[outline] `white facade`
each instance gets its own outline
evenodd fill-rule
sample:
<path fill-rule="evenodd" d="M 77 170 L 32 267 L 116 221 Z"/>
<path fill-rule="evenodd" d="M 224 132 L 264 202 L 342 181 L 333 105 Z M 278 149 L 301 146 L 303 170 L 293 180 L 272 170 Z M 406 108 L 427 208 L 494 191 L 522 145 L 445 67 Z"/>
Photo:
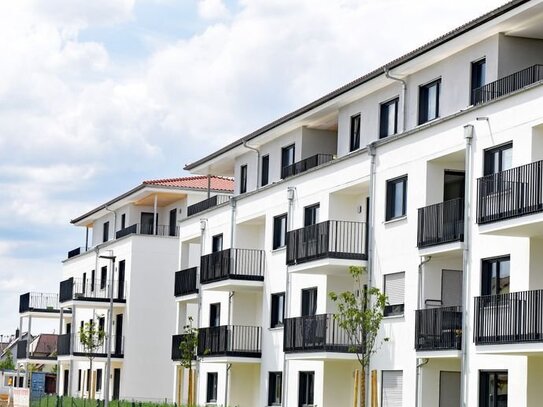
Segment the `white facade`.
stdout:
<path fill-rule="evenodd" d="M 313 397 L 304 404 L 328 407 L 353 405 L 354 370 L 358 367 L 355 356 L 318 340 L 318 323 L 303 323 L 298 337 L 305 341 L 306 349 L 284 349 L 287 327 L 271 327 L 272 294 L 285 293 L 285 318 L 297 318 L 306 313 L 302 291 L 317 287 L 316 303 L 306 320 L 337 311 L 328 293 L 354 289 L 347 266 L 360 265 L 369 268 L 368 284 L 383 290 L 396 305 L 381 325 L 381 338 L 389 338 L 372 358 L 370 371 L 376 371 L 379 406 L 432 406 L 537 406 L 541 397 L 543 329 L 541 293 L 543 282 L 538 269 L 542 249 L 543 170 L 511 170 L 543 159 L 543 97 L 541 67 L 529 68 L 529 79 L 521 79 L 523 70 L 543 61 L 543 3 L 539 1 L 518 1 L 389 66 L 391 75 L 406 82 L 406 90 L 382 72 L 247 139 L 248 145 L 259 150 L 259 157 L 269 155 L 269 184 L 261 188 L 256 154 L 239 143 L 188 166 L 196 174 L 235 175 L 235 204 L 214 208 L 183 220 L 180 226 L 181 270 L 198 267 L 198 292 L 177 295 L 177 335 L 192 317 L 205 337 L 223 329 L 229 335 L 222 350 L 217 343 L 202 344 L 197 363 L 197 402 L 246 407 L 269 405 L 270 372 L 282 372 L 282 406 L 299 406 L 302 383 L 312 371 Z M 287 213 L 290 238 L 306 225 L 306 208 L 319 203 L 318 219 L 313 219 L 299 243 L 308 245 L 314 234 L 330 243 L 313 258 L 304 258 L 298 251 L 289 262 L 287 253 L 294 245 L 274 249 L 274 218 Z M 320 154 L 334 154 L 334 160 L 281 180 L 281 148 L 295 143 L 295 162 Z M 424 85 L 440 79 L 437 118 L 420 124 Z M 381 104 L 399 96 L 397 134 L 380 138 Z M 486 59 L 484 85 L 501 80 L 471 104 L 472 63 Z M 180 403 L 187 399 L 186 373 L 174 362 L 173 399 Z M 258 327 L 258 352 L 249 338 L 232 346 L 238 326 Z M 233 260 L 242 251 L 257 250 L 265 265 L 251 262 L 250 273 Z M 361 114 L 360 148 L 350 153 L 351 116 Z M 491 280 L 485 266 L 507 255 L 510 260 L 501 277 Z M 513 143 L 497 164 L 499 172 L 489 171 L 490 149 Z M 392 194 L 389 181 L 400 180 L 407 176 L 405 201 Z M 240 167 L 248 165 L 247 193 L 240 194 Z M 477 183 L 486 173 L 493 177 L 485 193 Z M 334 228 L 349 225 L 346 238 L 332 237 Z M 235 249 L 223 255 L 236 266 L 217 260 L 222 249 Z M 486 380 L 499 380 L 499 385 L 489 391 Z M 222 233 L 222 247 L 214 247 L 214 237 Z M 461 188 L 450 183 L 455 176 L 464 180 Z M 332 221 L 319 232 L 313 232 L 324 221 Z M 500 219 L 481 219 L 485 211 Z M 215 312 L 220 303 L 220 318 L 213 319 Z M 519 300 L 514 292 L 528 292 Z"/>

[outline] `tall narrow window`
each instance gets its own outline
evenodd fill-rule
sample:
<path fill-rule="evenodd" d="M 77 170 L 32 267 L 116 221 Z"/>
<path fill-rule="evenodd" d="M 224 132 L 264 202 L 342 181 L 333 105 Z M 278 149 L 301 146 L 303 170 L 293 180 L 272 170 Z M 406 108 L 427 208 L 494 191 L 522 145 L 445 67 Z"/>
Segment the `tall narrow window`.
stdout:
<path fill-rule="evenodd" d="M 78 383 L 77 390 L 80 391 L 81 391 L 82 372 L 82 371 L 80 368 L 78 371 Z"/>
<path fill-rule="evenodd" d="M 223 234 L 219 234 L 212 237 L 212 251 L 213 253 L 218 252 L 223 250 Z"/>
<path fill-rule="evenodd" d="M 221 304 L 219 303 L 212 303 L 214 304 L 210 304 L 210 312 L 209 317 L 210 315 L 209 326 L 212 327 L 216 327 L 220 326 L 220 318 Z"/>
<path fill-rule="evenodd" d="M 508 403 L 508 371 L 480 371 L 479 390 L 479 407 L 506 407 Z"/>
<path fill-rule="evenodd" d="M 387 181 L 386 212 L 386 221 L 393 219 L 407 215 L 406 214 L 407 192 L 407 176 L 404 176 Z"/>
<path fill-rule="evenodd" d="M 266 186 L 269 182 L 269 155 L 266 155 L 262 157 L 261 170 L 261 186 Z"/>
<path fill-rule="evenodd" d="M 310 372 L 299 372 L 299 403 L 298 403 L 300 407 L 306 406 L 310 406 L 314 404 L 314 372 L 312 371 Z"/>
<path fill-rule="evenodd" d="M 210 403 L 214 403 L 217 402 L 217 398 L 218 378 L 218 373 L 208 373 L 207 376 L 206 400 L 206 402 Z"/>
<path fill-rule="evenodd" d="M 177 235 L 177 208 L 175 208 L 170 210 L 169 215 L 169 236 L 173 236 L 172 237 Z"/>
<path fill-rule="evenodd" d="M 283 326 L 284 322 L 284 299 L 285 293 L 284 292 L 280 293 L 272 294 L 271 299 L 271 320 L 270 327 L 273 328 Z"/>
<path fill-rule="evenodd" d="M 100 282 L 100 289 L 103 290 L 106 288 L 107 274 L 107 266 L 103 266 L 101 269 Z"/>
<path fill-rule="evenodd" d="M 287 224 L 287 213 L 279 216 L 274 217 L 273 224 L 273 250 L 286 246 Z"/>
<path fill-rule="evenodd" d="M 97 369 L 96 374 L 96 392 L 100 392 L 102 389 L 102 369 Z"/>
<path fill-rule="evenodd" d="M 405 280 L 405 272 L 400 272 L 396 273 L 388 274 L 384 276 L 384 292 L 388 298 L 388 304 L 385 308 L 384 313 L 385 316 L 395 316 L 404 314 L 404 302 Z"/>
<path fill-rule="evenodd" d="M 109 221 L 103 224 L 103 242 L 107 242 L 109 239 Z"/>
<path fill-rule="evenodd" d="M 351 117 L 350 124 L 350 151 L 352 151 L 356 150 L 360 148 L 360 134 L 361 120 L 361 116 L 362 115 L 358 114 L 356 115 Z"/>
<path fill-rule="evenodd" d="M 314 205 L 308 206 L 304 208 L 304 225 L 305 227 L 317 224 L 319 221 L 320 204 L 316 204 Z"/>
<path fill-rule="evenodd" d="M 482 261 L 482 280 L 481 295 L 496 295 L 509 293 L 510 289 L 510 257 L 508 256 L 491 259 L 486 259 Z"/>
<path fill-rule="evenodd" d="M 122 214 L 121 217 L 121 230 L 125 228 L 126 226 L 126 214 Z"/>
<path fill-rule="evenodd" d="M 105 333 L 105 317 L 99 317 L 98 320 L 98 330 L 100 331 L 104 331 Z"/>
<path fill-rule="evenodd" d="M 403 407 L 403 371 L 382 371 L 382 395 L 381 393 L 382 402 L 381 403 L 382 407 Z"/>
<path fill-rule="evenodd" d="M 489 149 L 484 151 L 484 176 L 489 175 L 497 173 L 512 168 L 512 155 L 513 143 L 508 143 L 503 145 Z"/>
<path fill-rule="evenodd" d="M 302 303 L 301 316 L 311 316 L 316 315 L 317 305 L 317 287 L 302 290 Z"/>
<path fill-rule="evenodd" d="M 246 193 L 247 191 L 247 179 L 248 173 L 247 175 L 248 168 L 247 170 L 247 165 L 242 165 L 240 168 L 240 194 Z"/>
<path fill-rule="evenodd" d="M 477 90 L 479 88 L 486 84 L 486 60 L 484 58 L 477 61 L 471 62 L 471 81 L 470 96 L 471 104 L 475 104 L 478 103 L 481 96 Z"/>
<path fill-rule="evenodd" d="M 92 292 L 94 292 L 95 288 L 95 282 L 96 278 L 95 274 L 95 270 L 91 270 L 90 290 Z"/>
<path fill-rule="evenodd" d="M 393 99 L 380 105 L 380 138 L 384 138 L 393 135 L 397 133 L 398 119 L 398 104 L 399 98 Z"/>
<path fill-rule="evenodd" d="M 282 148 L 281 163 L 281 173 L 282 178 L 285 178 L 286 173 L 285 168 L 295 163 L 295 145 L 293 144 Z"/>
<path fill-rule="evenodd" d="M 282 372 L 269 372 L 269 379 L 268 402 L 268 406 L 281 406 L 282 398 Z"/>
<path fill-rule="evenodd" d="M 419 87 L 419 116 L 418 125 L 422 124 L 439 117 L 439 99 L 441 78 L 428 84 Z"/>

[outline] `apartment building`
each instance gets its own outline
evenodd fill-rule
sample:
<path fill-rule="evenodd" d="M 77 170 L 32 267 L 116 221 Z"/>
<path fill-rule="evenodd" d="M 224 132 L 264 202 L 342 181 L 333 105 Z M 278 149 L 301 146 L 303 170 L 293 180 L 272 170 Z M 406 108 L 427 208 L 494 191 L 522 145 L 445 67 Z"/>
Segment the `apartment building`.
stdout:
<path fill-rule="evenodd" d="M 389 301 L 379 335 L 389 338 L 372 358 L 370 370 L 376 370 L 380 406 L 537 406 L 543 398 L 543 352 L 543 281 L 538 267 L 542 251 L 543 167 L 543 0 L 515 0 L 484 15 L 185 167 L 194 174 L 235 177 L 234 199 L 183 219 L 179 226 L 180 266 L 175 278 L 176 330 L 171 346 L 174 369 L 173 397 L 178 403 L 187 400 L 187 372 L 181 367 L 179 346 L 190 319 L 198 326 L 197 397 L 198 404 L 250 406 L 352 406 L 356 357 L 348 351 L 349 342 L 331 315 L 338 310 L 328 293 L 354 289 L 347 267 L 355 265 L 367 267 L 367 284 L 385 291 Z"/>
<path fill-rule="evenodd" d="M 169 333 L 173 331 L 175 317 L 174 302 L 170 294 L 173 281 L 172 270 L 177 267 L 179 259 L 178 245 L 179 221 L 201 208 L 227 200 L 234 189 L 232 180 L 220 177 L 195 176 L 191 177 L 148 181 L 71 221 L 74 225 L 85 229 L 85 246 L 70 251 L 63 263 L 63 280 L 60 284 L 59 294 L 47 300 L 34 294 L 27 295 L 26 307 L 44 313 L 55 313 L 59 324 L 57 367 L 59 394 L 80 397 L 106 398 L 106 385 L 109 379 L 109 399 L 164 401 L 170 399 L 172 386 Z M 105 339 L 91 349 L 85 348 L 80 337 L 80 330 L 90 321 L 99 329 L 106 333 Z M 111 370 L 108 378 L 106 366 L 108 354 L 111 358 Z M 91 373 L 89 355 L 94 360 Z"/>

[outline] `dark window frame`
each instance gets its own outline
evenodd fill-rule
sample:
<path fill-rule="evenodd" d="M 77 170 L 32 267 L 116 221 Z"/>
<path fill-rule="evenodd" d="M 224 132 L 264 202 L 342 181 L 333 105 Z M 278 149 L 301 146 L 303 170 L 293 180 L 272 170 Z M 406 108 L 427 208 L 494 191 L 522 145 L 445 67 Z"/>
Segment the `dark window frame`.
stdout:
<path fill-rule="evenodd" d="M 274 251 L 280 248 L 286 247 L 287 225 L 288 219 L 286 213 L 278 215 L 273 218 L 273 240 L 272 245 Z M 284 233 L 281 233 L 283 223 L 284 221 Z"/>
<path fill-rule="evenodd" d="M 96 377 L 96 381 L 95 385 L 96 389 L 96 392 L 100 392 L 102 389 L 102 369 L 97 369 L 96 372 L 97 373 Z"/>
<path fill-rule="evenodd" d="M 389 273 L 383 275 L 383 292 L 386 296 L 387 294 L 386 282 L 388 276 L 403 274 L 404 288 L 403 286 L 404 298 L 404 302 L 401 304 L 389 304 L 385 306 L 384 311 L 384 317 L 405 316 L 405 281 L 406 271 L 399 271 L 401 272 Z"/>
<path fill-rule="evenodd" d="M 270 324 L 270 328 L 276 328 L 285 326 L 284 325 L 285 307 L 285 292 L 281 292 L 277 293 L 271 293 L 271 303 Z"/>
<path fill-rule="evenodd" d="M 298 378 L 298 402 L 299 406 L 312 405 L 314 404 L 314 395 L 315 375 L 315 371 L 299 371 Z"/>
<path fill-rule="evenodd" d="M 419 86 L 419 92 L 418 115 L 418 126 L 428 122 L 436 119 L 440 117 L 440 105 L 441 81 L 441 77 Z M 435 112 L 435 116 L 431 117 L 429 115 L 429 107 L 430 103 L 429 94 L 429 90 L 435 86 L 436 87 Z"/>
<path fill-rule="evenodd" d="M 319 223 L 320 207 L 320 202 L 318 203 L 309 205 L 304 207 L 304 227 L 310 226 Z"/>
<path fill-rule="evenodd" d="M 494 159 L 495 157 L 495 153 L 499 153 L 498 158 L 499 162 L 498 163 L 499 172 L 504 171 L 503 166 L 503 155 L 504 151 L 511 150 L 511 154 L 513 151 L 513 141 L 509 141 L 500 145 L 485 149 L 483 152 L 483 176 L 490 175 L 497 173 L 494 171 L 495 163 Z"/>
<path fill-rule="evenodd" d="M 82 369 L 78 369 L 78 382 L 77 391 L 81 391 L 82 385 Z"/>
<path fill-rule="evenodd" d="M 296 162 L 296 150 L 295 143 L 291 144 L 281 148 L 281 173 L 283 172 L 283 168 L 284 168 L 293 164 Z M 289 153 L 287 157 L 287 152 L 289 151 L 292 150 L 292 160 L 288 160 L 288 156 L 290 156 L 290 154 Z M 285 162 L 287 161 L 293 161 L 291 162 Z"/>
<path fill-rule="evenodd" d="M 220 326 L 221 308 L 221 303 L 219 302 L 215 302 L 217 303 L 213 303 L 209 304 L 209 327 L 216 327 Z"/>
<path fill-rule="evenodd" d="M 498 381 L 497 379 L 498 375 L 507 375 L 507 386 L 509 385 L 508 374 L 508 370 L 479 370 L 479 407 L 498 407 L 503 404 L 499 403 L 497 391 L 498 391 Z M 494 376 L 494 385 L 493 389 L 489 389 L 489 380 L 491 375 Z M 492 396 L 493 402 L 489 402 L 488 397 L 490 391 L 492 391 Z M 508 393 L 505 395 L 507 400 Z"/>
<path fill-rule="evenodd" d="M 100 282 L 100 290 L 104 290 L 106 288 L 107 282 L 107 271 L 108 267 L 107 266 L 103 266 L 101 267 Z"/>
<path fill-rule="evenodd" d="M 224 242 L 222 233 L 212 236 L 212 251 L 213 253 L 222 251 L 223 249 L 223 244 Z M 219 249 L 218 245 L 220 241 L 220 247 Z"/>
<path fill-rule="evenodd" d="M 102 242 L 107 242 L 109 239 L 109 228 L 110 224 L 109 221 L 105 221 L 103 225 L 103 229 Z"/>
<path fill-rule="evenodd" d="M 471 62 L 470 67 L 470 103 L 472 106 L 475 102 L 475 96 L 474 91 L 478 88 L 486 84 L 486 56 Z M 481 73 L 481 67 L 483 67 L 482 74 Z"/>
<path fill-rule="evenodd" d="M 125 228 L 126 228 L 126 215 L 124 212 L 121 216 L 121 230 Z"/>
<path fill-rule="evenodd" d="M 498 291 L 500 286 L 500 280 L 506 278 L 499 275 L 502 269 L 501 263 L 508 261 L 509 263 L 509 268 L 507 278 L 510 279 L 510 274 L 511 260 L 510 255 L 503 255 L 503 256 L 481 259 L 481 296 L 492 295 L 499 295 L 500 293 L 495 290 L 495 292 L 492 292 L 492 268 L 495 263 L 497 275 L 496 277 L 497 283 L 495 287 Z M 510 289 L 508 288 L 507 292 L 510 292 Z"/>
<path fill-rule="evenodd" d="M 379 112 L 380 113 L 379 120 L 379 138 L 385 138 L 394 135 L 398 133 L 398 114 L 399 98 L 397 96 L 389 100 L 380 103 Z M 394 129 L 393 133 L 389 134 L 388 128 L 390 108 L 394 104 Z"/>
<path fill-rule="evenodd" d="M 317 311 L 318 297 L 318 287 L 310 287 L 301 289 L 301 316 L 312 316 L 316 315 Z"/>
<path fill-rule="evenodd" d="M 218 387 L 218 373 L 216 372 L 208 372 L 207 374 L 206 389 L 206 402 L 209 403 L 216 403 L 217 401 Z"/>
<path fill-rule="evenodd" d="M 386 181 L 386 209 L 385 220 L 388 221 L 406 216 L 407 212 L 407 197 L 408 179 L 408 175 L 406 174 Z M 403 183 L 402 209 L 401 214 L 395 216 L 396 209 L 395 205 L 396 199 L 396 194 L 395 185 L 398 183 Z"/>
<path fill-rule="evenodd" d="M 278 371 L 270 371 L 268 375 L 268 406 L 282 406 L 282 395 L 283 387 L 282 376 L 282 372 Z"/>
<path fill-rule="evenodd" d="M 269 165 L 270 161 L 269 158 L 270 158 L 269 154 L 262 156 L 261 161 L 261 186 L 265 186 L 269 184 Z"/>
<path fill-rule="evenodd" d="M 359 149 L 360 147 L 361 124 L 361 114 L 359 113 L 350 117 L 350 147 L 349 151 L 351 152 Z"/>
<path fill-rule="evenodd" d="M 242 194 L 247 192 L 248 172 L 248 166 L 249 165 L 245 164 L 240 166 L 240 184 L 239 193 Z"/>
<path fill-rule="evenodd" d="M 91 292 L 94 292 L 95 290 L 95 282 L 96 278 L 95 271 L 94 269 L 92 270 L 91 271 L 90 289 Z"/>

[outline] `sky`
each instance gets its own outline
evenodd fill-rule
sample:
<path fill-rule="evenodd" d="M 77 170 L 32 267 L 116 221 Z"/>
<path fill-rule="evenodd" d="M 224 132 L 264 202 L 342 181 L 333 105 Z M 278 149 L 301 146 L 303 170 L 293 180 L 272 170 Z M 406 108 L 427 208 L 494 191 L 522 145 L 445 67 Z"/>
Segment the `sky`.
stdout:
<path fill-rule="evenodd" d="M 18 295 L 29 291 L 56 292 L 62 275 L 61 263 L 69 250 L 84 245 L 85 230 L 71 225 L 69 220 L 149 179 L 185 176 L 182 167 L 189 163 L 470 20 L 504 3 L 498 0 L 94 0 L 21 0 L 0 2 L 0 264 L 0 334 L 13 334 L 18 324 Z"/>

